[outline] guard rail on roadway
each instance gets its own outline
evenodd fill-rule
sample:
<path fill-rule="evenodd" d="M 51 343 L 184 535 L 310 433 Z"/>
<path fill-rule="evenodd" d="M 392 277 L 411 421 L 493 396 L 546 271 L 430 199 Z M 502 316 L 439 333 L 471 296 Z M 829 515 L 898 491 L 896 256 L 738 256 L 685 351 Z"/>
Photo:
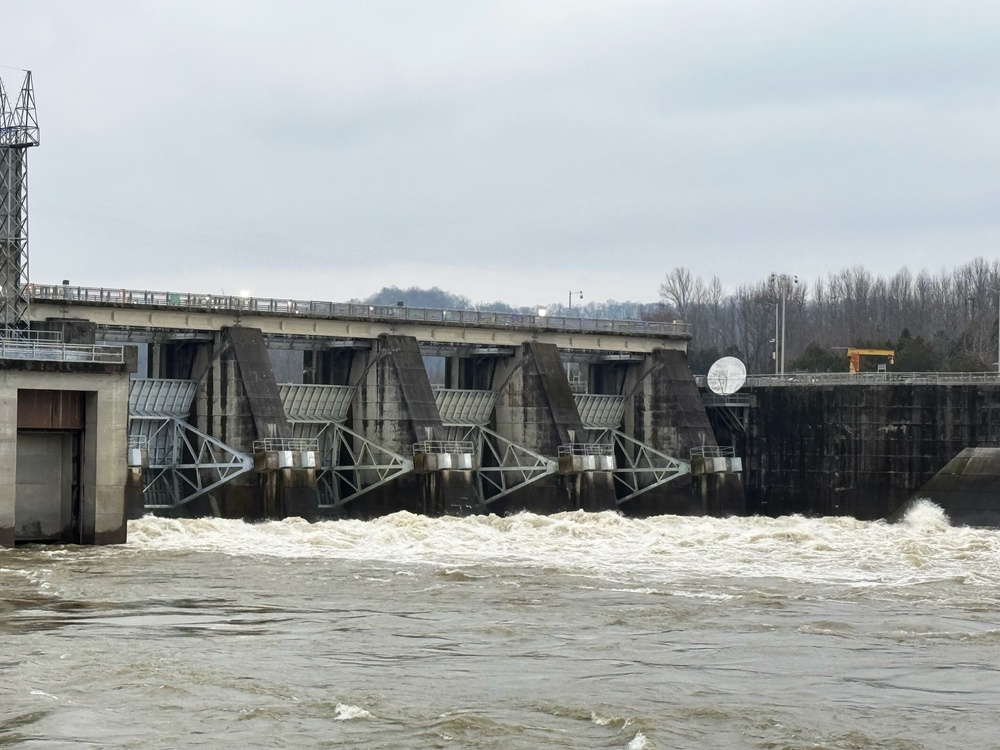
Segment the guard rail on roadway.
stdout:
<path fill-rule="evenodd" d="M 362 320 L 366 321 L 430 323 L 451 326 L 498 328 L 522 328 L 547 331 L 624 334 L 657 337 L 691 338 L 690 324 L 679 322 L 653 322 L 481 311 L 452 310 L 391 305 L 377 305 L 222 295 L 216 295 L 58 285 L 43 285 L 31 284 L 29 288 L 30 299 L 47 302 L 182 309 L 200 312 L 230 311 L 235 314 L 253 314 Z"/>

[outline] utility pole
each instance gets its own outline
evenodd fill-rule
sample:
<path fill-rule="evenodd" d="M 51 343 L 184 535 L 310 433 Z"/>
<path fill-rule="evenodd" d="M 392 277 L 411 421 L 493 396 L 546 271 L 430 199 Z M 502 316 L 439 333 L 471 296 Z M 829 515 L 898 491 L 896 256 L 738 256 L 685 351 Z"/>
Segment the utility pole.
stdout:
<path fill-rule="evenodd" d="M 578 294 L 581 301 L 583 298 L 583 291 L 569 291 L 568 305 L 568 309 L 572 311 L 572 300 L 574 294 Z"/>

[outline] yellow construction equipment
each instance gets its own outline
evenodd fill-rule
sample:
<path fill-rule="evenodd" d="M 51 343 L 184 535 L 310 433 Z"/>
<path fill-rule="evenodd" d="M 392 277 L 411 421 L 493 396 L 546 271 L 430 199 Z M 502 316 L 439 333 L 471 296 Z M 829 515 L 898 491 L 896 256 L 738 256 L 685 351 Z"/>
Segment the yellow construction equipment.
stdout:
<path fill-rule="evenodd" d="M 855 348 L 848 348 L 847 353 L 849 364 L 849 373 L 857 373 L 860 369 L 860 357 L 870 355 L 887 357 L 887 364 L 894 364 L 894 350 Z"/>

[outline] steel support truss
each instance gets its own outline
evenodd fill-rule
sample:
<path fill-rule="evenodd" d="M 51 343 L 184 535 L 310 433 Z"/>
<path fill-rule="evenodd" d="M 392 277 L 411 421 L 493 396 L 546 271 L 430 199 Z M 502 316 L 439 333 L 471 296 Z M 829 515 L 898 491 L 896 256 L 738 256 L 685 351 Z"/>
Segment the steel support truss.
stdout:
<path fill-rule="evenodd" d="M 356 386 L 304 384 L 280 384 L 279 389 L 284 410 L 294 438 L 315 440 L 317 445 L 317 458 L 316 475 L 320 509 L 324 511 L 337 511 L 349 503 L 413 470 L 413 461 L 344 426 L 356 391 Z"/>
<path fill-rule="evenodd" d="M 413 470 L 413 461 L 374 442 L 338 422 L 327 421 L 289 420 L 294 438 L 315 438 L 318 448 L 316 475 L 320 510 L 337 511 L 349 503 Z"/>
<path fill-rule="evenodd" d="M 590 442 L 598 444 L 605 444 L 613 447 L 616 468 L 612 472 L 616 493 L 616 501 L 620 505 L 641 495 L 691 473 L 690 462 L 678 459 L 637 440 L 616 429 L 607 428 L 596 431 Z"/>
<path fill-rule="evenodd" d="M 148 468 L 143 469 L 143 486 L 144 506 L 148 509 L 169 509 L 178 507 L 206 494 L 223 484 L 253 469 L 253 459 L 194 427 L 176 416 L 129 416 L 129 445 L 144 445 L 148 453 Z"/>
<path fill-rule="evenodd" d="M 513 442 L 483 425 L 449 425 L 448 430 L 450 440 L 471 442 L 474 449 L 474 460 L 475 486 L 478 498 L 483 505 L 487 506 L 558 471 L 558 461 Z"/>
<path fill-rule="evenodd" d="M 584 426 L 589 432 L 590 443 L 608 445 L 615 455 L 615 467 L 613 474 L 617 504 L 621 504 L 690 473 L 690 463 L 669 455 L 629 436 L 619 430 L 628 396 L 576 395 L 578 406 Z"/>

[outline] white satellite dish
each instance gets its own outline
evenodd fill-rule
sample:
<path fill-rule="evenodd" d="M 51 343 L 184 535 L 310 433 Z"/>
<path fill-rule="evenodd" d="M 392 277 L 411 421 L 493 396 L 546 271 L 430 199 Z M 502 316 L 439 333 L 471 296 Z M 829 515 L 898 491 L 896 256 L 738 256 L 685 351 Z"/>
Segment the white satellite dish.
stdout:
<path fill-rule="evenodd" d="M 714 393 L 720 395 L 727 395 L 735 393 L 746 383 L 746 368 L 743 362 L 735 357 L 723 357 L 716 361 L 709 369 L 706 380 L 709 389 Z"/>

